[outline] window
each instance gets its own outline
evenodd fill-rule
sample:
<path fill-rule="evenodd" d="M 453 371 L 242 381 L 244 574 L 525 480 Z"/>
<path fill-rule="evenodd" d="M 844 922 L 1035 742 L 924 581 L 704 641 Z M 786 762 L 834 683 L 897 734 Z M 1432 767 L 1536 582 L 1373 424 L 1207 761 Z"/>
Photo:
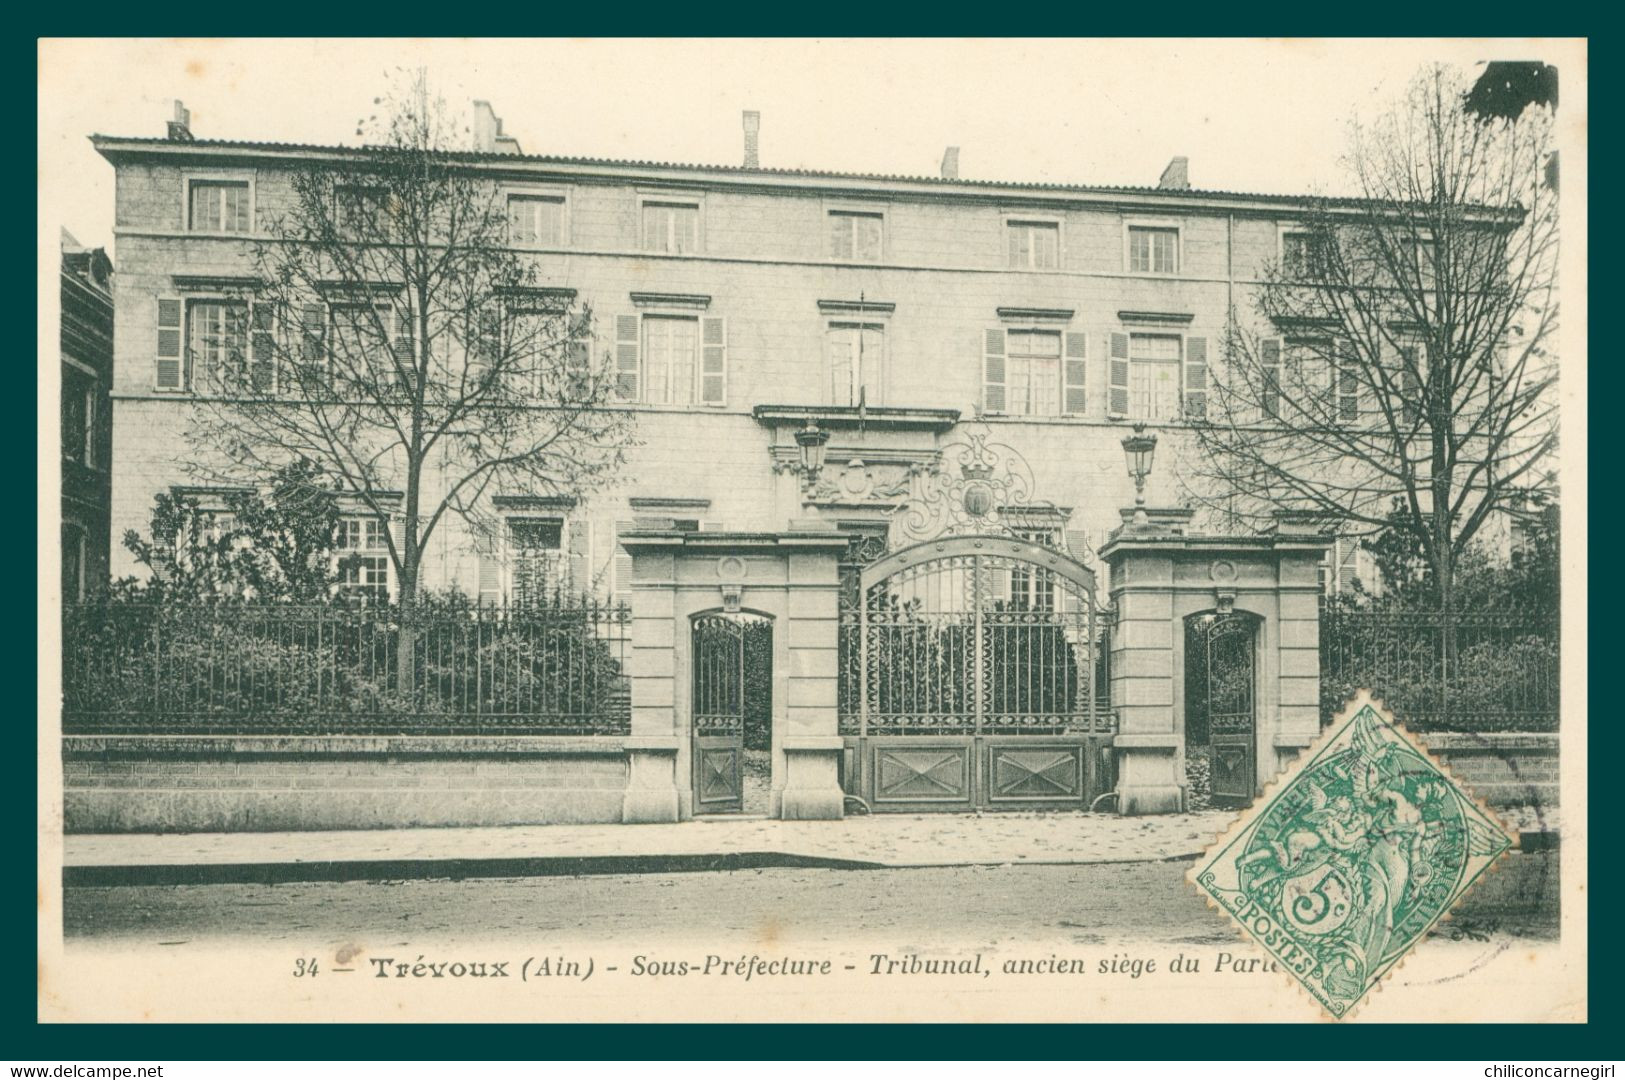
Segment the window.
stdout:
<path fill-rule="evenodd" d="M 699 205 L 694 203 L 647 201 L 642 204 L 642 250 L 672 254 L 689 254 L 698 251 L 699 231 Z"/>
<path fill-rule="evenodd" d="M 1046 222 L 1011 220 L 1006 223 L 1008 256 L 1008 264 L 1011 268 L 1024 269 L 1053 269 L 1059 266 L 1059 248 L 1060 226 L 1054 222 Z"/>
<path fill-rule="evenodd" d="M 1181 366 L 1183 357 L 1182 338 L 1177 334 L 1134 333 L 1129 335 L 1129 382 L 1130 416 L 1136 419 L 1178 419 L 1181 415 Z"/>
<path fill-rule="evenodd" d="M 1056 610 L 1055 578 L 1051 571 L 1014 561 L 1008 573 L 1007 599 L 1010 611 L 1048 612 Z M 1056 529 L 1037 527 L 1018 527 L 1014 531 L 1018 538 L 1060 551 L 1060 538 Z"/>
<path fill-rule="evenodd" d="M 1312 233 L 1299 231 L 1281 233 L 1281 271 L 1289 279 L 1316 279 L 1323 273 L 1323 245 Z"/>
<path fill-rule="evenodd" d="M 643 321 L 644 371 L 644 402 L 656 404 L 690 404 L 693 400 L 696 361 L 698 350 L 698 320 L 694 318 L 659 316 L 644 316 Z"/>
<path fill-rule="evenodd" d="M 557 247 L 564 243 L 564 200 L 562 196 L 510 195 L 507 200 L 510 242 L 518 246 Z"/>
<path fill-rule="evenodd" d="M 250 230 L 250 184 L 246 181 L 204 180 L 191 180 L 189 184 L 188 201 L 189 230 L 204 232 L 245 233 Z"/>
<path fill-rule="evenodd" d="M 882 257 L 883 214 L 848 211 L 830 211 L 829 216 L 831 231 L 831 256 L 840 260 L 868 262 L 879 262 Z"/>
<path fill-rule="evenodd" d="M 557 596 L 568 586 L 568 565 L 563 548 L 563 522 L 557 518 L 508 518 L 508 538 L 512 579 L 511 597 L 518 604 L 536 604 Z"/>
<path fill-rule="evenodd" d="M 232 301 L 200 300 L 189 303 L 188 362 L 193 383 L 220 390 L 241 387 L 247 376 L 249 321 L 248 304 Z"/>
<path fill-rule="evenodd" d="M 1007 334 L 1007 412 L 1016 415 L 1050 416 L 1058 413 L 1058 396 L 1061 349 L 1061 334 L 1057 331 L 1029 330 L 1009 330 Z"/>
<path fill-rule="evenodd" d="M 335 376 L 341 381 L 370 382 L 374 390 L 386 389 L 394 379 L 409 383 L 414 367 L 410 316 L 388 304 L 333 304 L 329 310 L 328 356 Z M 398 356 L 405 368 L 397 367 Z"/>
<path fill-rule="evenodd" d="M 1178 271 L 1179 229 L 1171 227 L 1129 226 L 1128 230 L 1129 270 L 1136 273 L 1172 274 Z"/>
<path fill-rule="evenodd" d="M 64 523 L 61 527 L 61 565 L 62 599 L 67 602 L 78 602 L 84 599 L 86 575 L 86 531 L 76 524 Z"/>
<path fill-rule="evenodd" d="M 1403 285 L 1419 285 L 1423 288 L 1433 288 L 1438 258 L 1438 246 L 1434 237 L 1423 235 L 1407 237 L 1400 241 L 1402 265 L 1399 269 Z"/>
<path fill-rule="evenodd" d="M 385 189 L 373 186 L 341 186 L 335 190 L 335 224 L 340 235 L 353 239 L 377 236 L 385 226 L 384 212 L 388 197 Z"/>
<path fill-rule="evenodd" d="M 61 394 L 61 451 L 64 458 L 79 462 L 89 467 L 95 467 L 95 439 L 96 407 L 95 379 L 77 370 L 64 370 Z"/>
<path fill-rule="evenodd" d="M 877 404 L 881 401 L 882 375 L 885 352 L 884 327 L 878 324 L 832 323 L 828 326 L 827 337 L 832 380 L 832 404 L 839 406 L 852 406 L 860 403 Z"/>
<path fill-rule="evenodd" d="M 385 533 L 386 521 L 375 517 L 347 517 L 339 520 L 335 546 L 339 559 L 339 579 L 337 587 L 341 594 L 353 596 L 369 603 L 387 603 L 389 599 L 389 571 L 390 563 Z"/>

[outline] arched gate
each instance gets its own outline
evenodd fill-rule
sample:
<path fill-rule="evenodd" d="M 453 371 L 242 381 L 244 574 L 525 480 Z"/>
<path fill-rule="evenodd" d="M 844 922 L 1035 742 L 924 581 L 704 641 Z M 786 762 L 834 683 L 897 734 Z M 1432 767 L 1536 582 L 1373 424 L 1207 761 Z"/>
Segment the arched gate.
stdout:
<path fill-rule="evenodd" d="M 841 732 L 846 739 L 843 783 L 875 811 L 968 810 L 988 808 L 1082 807 L 1113 786 L 1110 761 L 1112 723 L 1097 690 L 1104 690 L 1103 620 L 1097 611 L 1094 573 L 1062 551 L 1010 535 L 957 535 L 919 543 L 879 558 L 848 578 L 842 595 L 839 650 Z"/>

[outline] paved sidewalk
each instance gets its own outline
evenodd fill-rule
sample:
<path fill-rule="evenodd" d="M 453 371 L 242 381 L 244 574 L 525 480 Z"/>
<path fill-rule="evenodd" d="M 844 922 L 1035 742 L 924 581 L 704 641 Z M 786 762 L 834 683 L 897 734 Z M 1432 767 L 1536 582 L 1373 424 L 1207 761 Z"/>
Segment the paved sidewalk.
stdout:
<path fill-rule="evenodd" d="M 1106 814 L 1019 813 L 857 816 L 836 822 L 779 821 L 760 819 L 707 819 L 672 825 L 571 825 L 263 833 L 69 835 L 66 839 L 66 867 L 153 867 L 505 861 L 581 863 L 592 860 L 660 864 L 710 858 L 772 855 L 808 864 L 890 867 L 1020 864 L 1076 864 L 1163 860 L 1198 855 L 1233 818 L 1231 812 L 1208 812 L 1128 819 Z"/>

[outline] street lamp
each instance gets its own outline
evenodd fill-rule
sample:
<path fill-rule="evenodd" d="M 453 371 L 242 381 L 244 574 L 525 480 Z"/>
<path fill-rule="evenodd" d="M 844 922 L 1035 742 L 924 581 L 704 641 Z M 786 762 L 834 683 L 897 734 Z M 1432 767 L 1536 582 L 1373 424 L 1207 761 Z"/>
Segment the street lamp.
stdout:
<path fill-rule="evenodd" d="M 825 460 L 826 446 L 830 438 L 830 433 L 820 428 L 814 420 L 809 420 L 806 426 L 795 433 L 795 440 L 799 448 L 801 469 L 809 484 L 815 482 Z"/>
<path fill-rule="evenodd" d="M 1149 524 L 1145 498 L 1145 482 L 1151 471 L 1157 442 L 1156 434 L 1146 434 L 1146 425 L 1142 422 L 1134 425 L 1132 433 L 1121 440 L 1129 472 L 1135 483 L 1136 494 L 1134 524 L 1137 528 Z"/>

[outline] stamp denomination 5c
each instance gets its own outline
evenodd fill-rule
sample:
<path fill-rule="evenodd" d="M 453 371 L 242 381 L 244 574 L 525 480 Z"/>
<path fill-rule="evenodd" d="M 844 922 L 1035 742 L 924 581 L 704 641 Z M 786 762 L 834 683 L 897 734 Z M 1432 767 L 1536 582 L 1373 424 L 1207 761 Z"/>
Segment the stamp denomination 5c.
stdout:
<path fill-rule="evenodd" d="M 1513 843 L 1504 828 L 1368 694 L 1356 695 L 1323 736 L 1197 863 L 1190 880 L 1282 964 L 1334 1018 L 1344 1018 Z"/>

